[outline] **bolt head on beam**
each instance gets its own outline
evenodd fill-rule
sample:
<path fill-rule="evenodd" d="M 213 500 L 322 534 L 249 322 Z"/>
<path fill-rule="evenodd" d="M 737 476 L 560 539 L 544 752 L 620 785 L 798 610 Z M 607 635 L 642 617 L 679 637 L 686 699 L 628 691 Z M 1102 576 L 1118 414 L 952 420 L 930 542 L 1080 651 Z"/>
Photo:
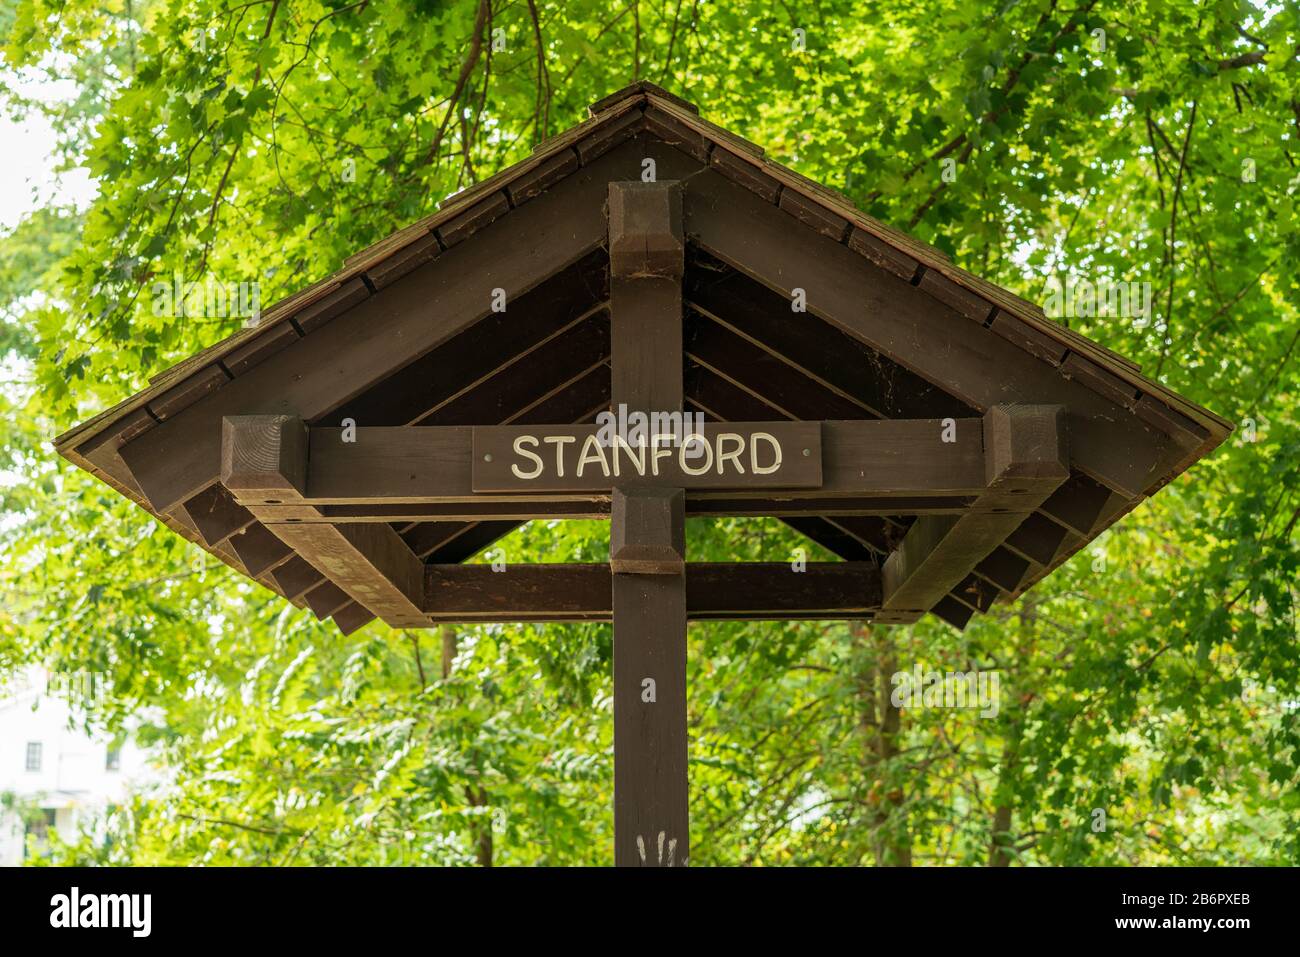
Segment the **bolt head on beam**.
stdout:
<path fill-rule="evenodd" d="M 685 245 L 682 221 L 682 193 L 679 181 L 659 182 L 610 182 L 608 198 L 609 254 L 611 275 L 617 278 L 657 277 L 662 278 L 679 278 L 683 275 Z"/>

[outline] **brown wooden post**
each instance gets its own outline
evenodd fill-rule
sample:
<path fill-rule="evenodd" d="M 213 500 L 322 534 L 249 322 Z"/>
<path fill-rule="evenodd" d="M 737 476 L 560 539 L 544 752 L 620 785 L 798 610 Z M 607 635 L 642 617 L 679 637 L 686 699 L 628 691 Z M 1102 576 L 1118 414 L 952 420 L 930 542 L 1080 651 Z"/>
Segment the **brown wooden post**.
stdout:
<path fill-rule="evenodd" d="M 614 655 L 615 864 L 619 866 L 671 866 L 685 864 L 689 853 L 688 824 L 686 677 L 686 605 L 683 489 L 616 484 L 611 501 L 611 552 Z M 680 412 L 682 404 L 682 285 L 684 251 L 679 183 L 610 183 L 608 212 L 611 287 L 612 405 L 625 404 L 629 412 Z"/>

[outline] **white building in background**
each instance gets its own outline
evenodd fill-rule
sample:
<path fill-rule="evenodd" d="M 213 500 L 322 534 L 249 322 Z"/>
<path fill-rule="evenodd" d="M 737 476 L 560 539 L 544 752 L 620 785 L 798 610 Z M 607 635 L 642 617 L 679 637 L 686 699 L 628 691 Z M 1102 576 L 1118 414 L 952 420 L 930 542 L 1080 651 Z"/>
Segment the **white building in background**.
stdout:
<path fill-rule="evenodd" d="M 94 674 L 62 676 L 35 670 L 0 684 L 0 799 L 0 866 L 20 865 L 28 854 L 26 837 L 30 834 L 42 846 L 48 829 L 56 828 L 65 839 L 73 839 L 79 822 L 108 805 L 122 802 L 130 791 L 157 780 L 157 773 L 150 767 L 146 753 L 128 741 L 117 748 L 108 736 L 90 736 L 72 724 L 75 703 L 94 691 Z"/>

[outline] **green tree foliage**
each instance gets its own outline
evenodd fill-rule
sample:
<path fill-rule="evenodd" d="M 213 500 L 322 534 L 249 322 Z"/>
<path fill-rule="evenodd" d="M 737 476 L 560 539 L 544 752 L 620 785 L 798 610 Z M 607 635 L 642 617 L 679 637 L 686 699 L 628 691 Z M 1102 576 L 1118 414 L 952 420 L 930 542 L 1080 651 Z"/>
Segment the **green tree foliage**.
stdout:
<path fill-rule="evenodd" d="M 1300 7 L 1174 0 L 790 2 L 319 2 L 315 0 L 11 0 L 0 13 L 7 110 L 45 112 L 60 133 L 60 162 L 89 168 L 100 192 L 86 211 L 43 208 L 0 240 L 0 341 L 5 359 L 0 663 L 107 673 L 113 692 L 84 719 L 155 746 L 166 783 L 109 816 L 110 843 L 64 834 L 59 860 L 158 863 L 603 863 L 611 859 L 610 636 L 608 626 L 485 627 L 397 633 L 375 623 L 347 640 L 225 569 L 51 454 L 50 435 L 144 385 L 149 375 L 233 330 L 240 320 L 155 316 L 147 290 L 160 277 L 260 282 L 269 304 L 582 118 L 587 104 L 639 76 L 660 83 L 805 174 L 847 192 L 865 210 L 946 250 L 960 264 L 1041 303 L 1052 278 L 1151 282 L 1149 323 L 1080 314 L 1062 319 L 1242 427 L 1218 453 L 1137 510 L 1014 607 L 1000 608 L 960 635 L 938 622 L 874 630 L 842 624 L 708 624 L 691 628 L 690 696 L 693 863 L 1275 863 L 1300 861 L 1300 647 L 1296 627 L 1300 454 L 1296 407 L 1300 342 Z M 891 706 L 889 675 L 918 663 L 941 670 L 998 669 L 1002 695 L 998 716 Z M 692 558 L 786 560 L 801 541 L 777 522 L 691 522 Z M 501 544 L 509 560 L 603 560 L 606 529 L 597 523 L 532 523 Z M 71 80 L 76 96 L 45 105 L 23 99 L 17 76 Z"/>

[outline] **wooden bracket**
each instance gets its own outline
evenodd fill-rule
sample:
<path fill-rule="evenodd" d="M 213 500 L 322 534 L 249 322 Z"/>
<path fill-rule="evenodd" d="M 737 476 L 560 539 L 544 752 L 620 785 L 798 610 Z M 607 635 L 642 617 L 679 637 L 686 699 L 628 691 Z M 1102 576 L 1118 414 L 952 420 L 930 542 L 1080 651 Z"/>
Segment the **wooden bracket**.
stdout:
<path fill-rule="evenodd" d="M 222 436 L 220 481 L 242 505 L 275 505 L 300 500 L 306 493 L 308 446 L 308 430 L 300 418 L 284 415 L 250 415 L 224 418 L 222 425 Z"/>
<path fill-rule="evenodd" d="M 221 481 L 241 506 L 292 506 L 292 514 L 284 514 L 280 522 L 266 522 L 267 529 L 358 603 L 394 627 L 423 627 L 430 623 L 423 611 L 424 565 L 388 523 L 336 525 L 324 523 L 318 509 L 307 502 L 308 430 L 299 418 L 283 415 L 226 416 L 222 422 Z"/>
<path fill-rule="evenodd" d="M 683 275 L 685 245 L 682 224 L 682 191 L 678 182 L 610 182 L 609 187 L 609 248 L 611 276 L 615 278 L 664 278 L 680 280 Z"/>
<path fill-rule="evenodd" d="M 611 502 L 610 565 L 613 573 L 660 574 L 681 574 L 685 559 L 684 516 L 685 490 L 678 488 L 631 487 L 613 489 Z"/>
<path fill-rule="evenodd" d="M 884 611 L 899 613 L 896 620 L 905 621 L 916 614 L 930 610 L 971 573 L 976 566 L 993 551 L 1070 475 L 1064 409 L 1060 406 L 997 406 L 987 411 L 982 422 L 987 487 L 971 509 L 959 515 L 925 515 L 918 517 L 883 567 Z"/>

